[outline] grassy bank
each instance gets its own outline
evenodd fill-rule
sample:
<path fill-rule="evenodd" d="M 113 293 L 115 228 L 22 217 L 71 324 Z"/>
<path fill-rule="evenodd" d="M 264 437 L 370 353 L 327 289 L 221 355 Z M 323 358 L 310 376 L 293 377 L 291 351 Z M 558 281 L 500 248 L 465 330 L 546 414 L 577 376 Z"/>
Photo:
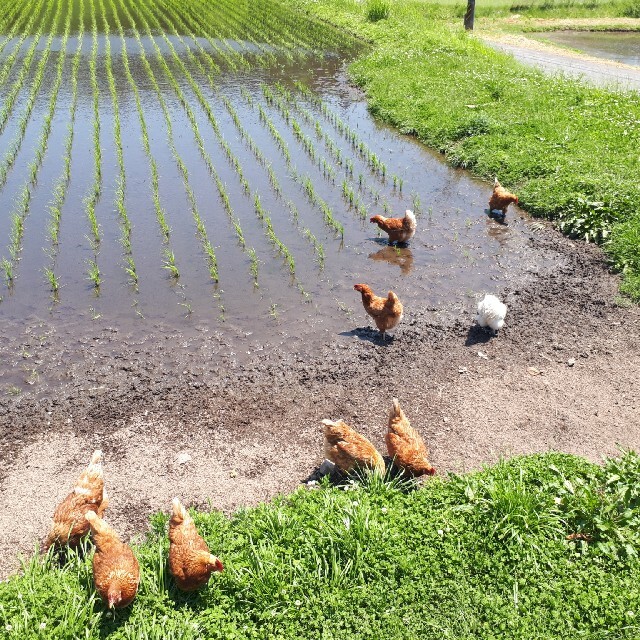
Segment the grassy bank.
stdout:
<path fill-rule="evenodd" d="M 62 569 L 35 558 L 25 564 L 24 574 L 0 585 L 0 628 L 7 638 L 293 638 L 297 639 L 414 638 L 628 638 L 640 636 L 640 562 L 637 557 L 640 517 L 640 457 L 630 453 L 600 466 L 563 454 L 534 455 L 510 460 L 474 474 L 429 481 L 423 489 L 413 491 L 372 478 L 347 490 L 325 487 L 299 491 L 274 503 L 243 511 L 229 519 L 218 513 L 198 514 L 195 520 L 213 551 L 225 562 L 225 572 L 213 576 L 209 585 L 197 595 L 179 593 L 164 568 L 167 555 L 166 515 L 153 516 L 153 529 L 145 542 L 135 548 L 142 570 L 141 588 L 131 609 L 110 614 L 93 594 L 90 559 L 74 558 Z M 566 540 L 569 534 L 579 534 L 591 542 Z"/>
<path fill-rule="evenodd" d="M 406 1 L 388 4 L 388 18 L 373 21 L 367 16 L 370 3 L 347 0 L 298 0 L 298 5 L 373 42 L 373 47 L 349 68 L 353 79 L 365 89 L 372 112 L 444 153 L 452 165 L 466 168 L 488 180 L 497 174 L 503 183 L 518 193 L 521 205 L 532 214 L 556 220 L 562 232 L 590 241 L 603 242 L 615 268 L 624 273 L 622 290 L 638 301 L 640 297 L 640 94 L 621 95 L 585 86 L 575 81 L 554 79 L 519 64 L 506 55 L 498 53 L 463 31 L 458 16 L 461 5 Z M 625 15 L 627 4 L 608 2 L 591 9 L 591 16 Z M 584 6 L 577 2 L 558 10 L 551 2 L 544 15 L 581 15 Z M 483 8 L 485 15 L 508 13 L 507 2 L 494 2 Z M 531 3 L 533 7 L 525 16 L 542 12 L 538 3 Z"/>

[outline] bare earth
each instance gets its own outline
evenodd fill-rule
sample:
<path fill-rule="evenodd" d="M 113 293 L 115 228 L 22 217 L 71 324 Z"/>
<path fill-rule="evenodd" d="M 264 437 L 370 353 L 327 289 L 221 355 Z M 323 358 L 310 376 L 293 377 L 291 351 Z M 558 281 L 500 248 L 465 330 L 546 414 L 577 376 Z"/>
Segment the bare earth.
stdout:
<path fill-rule="evenodd" d="M 360 429 L 381 448 L 392 396 L 398 396 L 411 421 L 424 434 L 440 474 L 474 469 L 501 456 L 554 449 L 581 455 L 596 461 L 625 447 L 640 448 L 638 405 L 640 373 L 640 313 L 637 307 L 616 306 L 617 278 L 610 274 L 598 248 L 566 239 L 548 227 L 532 236 L 537 250 L 554 258 L 552 270 L 542 273 L 514 273 L 504 296 L 509 306 L 506 326 L 495 339 L 473 325 L 473 299 L 452 310 L 409 308 L 393 342 L 383 346 L 370 328 L 353 329 L 367 322 L 359 308 L 355 323 L 327 344 L 311 345 L 305 354 L 273 349 L 254 362 L 241 363 L 224 357 L 214 337 L 207 333 L 183 350 L 180 337 L 151 337 L 143 344 L 131 345 L 106 327 L 84 345 L 84 357 L 73 364 L 61 364 L 58 340 L 45 341 L 36 354 L 49 368 L 64 367 L 66 382 L 43 398 L 3 396 L 0 406 L 0 573 L 4 577 L 18 568 L 17 552 L 29 553 L 46 532 L 53 508 L 66 495 L 95 448 L 105 451 L 105 475 L 111 502 L 108 518 L 127 537 L 144 533 L 150 512 L 168 508 L 175 494 L 189 504 L 231 511 L 293 490 L 321 463 L 320 419 L 342 417 Z"/>

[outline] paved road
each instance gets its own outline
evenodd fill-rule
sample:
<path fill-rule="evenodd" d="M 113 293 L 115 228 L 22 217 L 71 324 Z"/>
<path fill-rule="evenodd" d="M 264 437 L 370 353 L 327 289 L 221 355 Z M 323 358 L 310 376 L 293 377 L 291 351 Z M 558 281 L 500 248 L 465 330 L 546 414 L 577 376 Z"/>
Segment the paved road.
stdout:
<path fill-rule="evenodd" d="M 573 53 L 564 54 L 560 52 L 539 49 L 532 43 L 531 47 L 502 41 L 486 40 L 487 44 L 497 49 L 511 54 L 518 60 L 523 63 L 540 68 L 551 73 L 562 73 L 580 78 L 595 85 L 626 91 L 640 91 L 640 68 L 636 68 L 606 61 L 600 61 L 590 57 L 582 57 Z"/>

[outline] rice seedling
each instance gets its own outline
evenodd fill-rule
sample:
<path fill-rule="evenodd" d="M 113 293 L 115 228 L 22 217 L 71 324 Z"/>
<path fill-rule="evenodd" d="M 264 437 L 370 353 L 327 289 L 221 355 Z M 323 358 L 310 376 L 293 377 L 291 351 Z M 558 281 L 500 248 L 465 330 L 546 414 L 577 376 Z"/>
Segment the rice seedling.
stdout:
<path fill-rule="evenodd" d="M 250 272 L 253 278 L 254 282 L 254 287 L 258 288 L 259 286 L 258 278 L 259 272 L 259 261 L 256 253 L 254 248 L 251 248 L 247 251 L 251 261 L 250 266 Z"/>
<path fill-rule="evenodd" d="M 45 280 L 49 285 L 50 289 L 54 296 L 58 294 L 60 288 L 60 284 L 59 279 L 51 268 L 45 267 L 44 270 Z"/>
<path fill-rule="evenodd" d="M 421 202 L 419 194 L 415 191 L 414 190 L 411 194 L 413 208 L 414 212 L 420 212 L 421 208 Z"/>
<path fill-rule="evenodd" d="M 101 273 L 98 265 L 96 259 L 88 260 L 87 279 L 92 282 L 95 290 L 98 290 L 102 282 Z"/>
<path fill-rule="evenodd" d="M 11 287 L 13 285 L 14 281 L 13 262 L 3 257 L 0 263 L 0 269 L 2 269 L 7 286 Z"/>
<path fill-rule="evenodd" d="M 171 277 L 177 280 L 180 276 L 179 270 L 176 264 L 174 252 L 167 248 L 166 248 L 164 252 L 164 256 L 163 267 L 169 272 Z"/>

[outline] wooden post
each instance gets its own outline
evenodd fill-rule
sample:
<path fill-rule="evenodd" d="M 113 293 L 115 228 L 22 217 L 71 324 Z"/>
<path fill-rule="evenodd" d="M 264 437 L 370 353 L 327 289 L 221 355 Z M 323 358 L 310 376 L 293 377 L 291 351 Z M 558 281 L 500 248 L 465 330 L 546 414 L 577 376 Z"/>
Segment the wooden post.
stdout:
<path fill-rule="evenodd" d="M 473 30 L 474 24 L 475 4 L 475 0 L 467 0 L 467 8 L 466 12 L 464 16 L 464 28 L 467 30 Z"/>

